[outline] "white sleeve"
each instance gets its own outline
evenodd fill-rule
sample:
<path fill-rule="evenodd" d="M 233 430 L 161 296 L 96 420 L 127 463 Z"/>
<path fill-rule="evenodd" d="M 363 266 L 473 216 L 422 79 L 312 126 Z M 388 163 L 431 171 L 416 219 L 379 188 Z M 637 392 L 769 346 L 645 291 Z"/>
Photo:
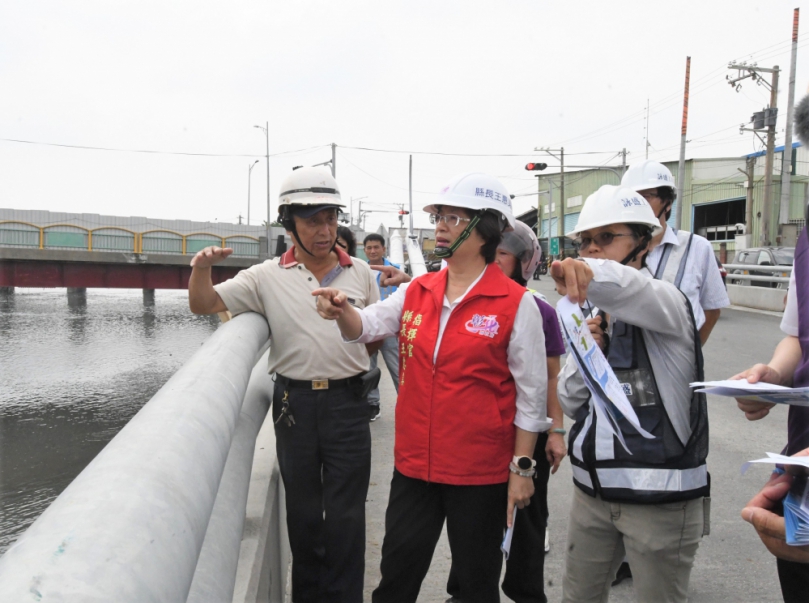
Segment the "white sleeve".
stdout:
<path fill-rule="evenodd" d="M 712 246 L 709 241 L 695 235 L 694 241 L 697 245 L 698 258 L 699 262 L 697 266 L 703 276 L 699 302 L 703 310 L 713 310 L 722 308 L 731 304 L 719 271 Z"/>
<path fill-rule="evenodd" d="M 528 432 L 545 432 L 553 425 L 547 416 L 547 370 L 542 316 L 531 293 L 526 291 L 521 300 L 516 314 L 508 348 L 508 364 L 516 386 L 516 412 L 514 425 Z"/>
<path fill-rule="evenodd" d="M 795 274 L 794 267 L 790 277 L 786 306 L 780 326 L 781 330 L 786 334 L 791 336 L 798 337 L 799 333 L 798 316 L 798 307 Z"/>
<path fill-rule="evenodd" d="M 404 301 L 408 283 L 401 286 L 385 300 L 375 303 L 359 311 L 362 322 L 362 334 L 355 340 L 343 339 L 348 342 L 368 343 L 391 337 L 399 332 Z"/>
<path fill-rule="evenodd" d="M 590 392 L 586 386 L 579 370 L 576 362 L 572 355 L 568 354 L 566 362 L 559 375 L 557 386 L 557 397 L 563 412 L 567 416 L 574 419 L 579 408 L 589 400 L 590 396 Z"/>
<path fill-rule="evenodd" d="M 612 317 L 649 331 L 682 337 L 684 329 L 690 329 L 691 320 L 685 296 L 673 284 L 653 278 L 646 273 L 610 260 L 589 259 L 585 259 L 595 275 L 588 288 L 588 299 Z"/>

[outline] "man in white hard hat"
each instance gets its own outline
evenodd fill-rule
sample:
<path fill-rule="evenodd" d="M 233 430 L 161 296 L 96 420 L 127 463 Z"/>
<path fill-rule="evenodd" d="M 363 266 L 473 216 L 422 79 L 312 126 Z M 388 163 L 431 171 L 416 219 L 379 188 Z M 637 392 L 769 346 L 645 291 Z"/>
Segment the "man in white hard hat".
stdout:
<path fill-rule="evenodd" d="M 279 218 L 295 245 L 280 257 L 246 269 L 227 282 L 212 286 L 210 267 L 230 255 L 233 250 L 210 247 L 199 252 L 192 261 L 193 270 L 189 283 L 189 305 L 195 314 L 209 314 L 227 310 L 235 314 L 252 311 L 266 316 L 272 336 L 268 372 L 275 373 L 272 414 L 275 425 L 277 456 L 285 488 L 287 521 L 292 557 L 292 602 L 362 602 L 365 543 L 365 501 L 370 477 L 371 447 L 367 399 L 373 375 L 378 380 L 379 370 L 369 373 L 369 358 L 365 347 L 344 343 L 338 330 L 318 316 L 311 292 L 322 286 L 339 286 L 358 309 L 379 301 L 379 289 L 369 265 L 336 247 L 337 209 L 343 206 L 337 184 L 328 169 L 301 167 L 288 176 L 281 186 Z"/>
<path fill-rule="evenodd" d="M 692 392 L 689 383 L 703 379 L 701 346 L 688 299 L 670 283 L 654 279 L 644 264 L 648 245 L 660 224 L 650 205 L 631 189 L 605 185 L 587 199 L 574 230 L 566 235 L 575 240 L 584 261 L 569 259 L 553 263 L 550 272 L 560 292 L 580 304 L 588 299 L 609 317 L 608 338 L 599 342 L 642 426 L 653 438 L 646 438 L 622 416 L 611 419 L 593 397 L 571 353 L 559 377 L 558 398 L 564 412 L 575 420 L 568 443 L 575 487 L 571 507 L 563 592 L 564 603 L 602 602 L 608 600 L 610 585 L 625 554 L 632 565 L 638 600 L 685 603 L 693 560 L 709 521 L 705 502 L 711 491 L 706 461 L 709 445 L 706 395 Z"/>
<path fill-rule="evenodd" d="M 646 160 L 629 166 L 620 184 L 637 192 L 648 201 L 658 219 L 662 229 L 652 240 L 646 262 L 654 277 L 673 283 L 688 296 L 696 319 L 701 341 L 704 346 L 719 317 L 722 308 L 728 306 L 730 302 L 716 262 L 716 257 L 710 242 L 703 237 L 686 231 L 678 231 L 667 224 L 676 196 L 674 177 L 666 166 L 654 160 Z"/>

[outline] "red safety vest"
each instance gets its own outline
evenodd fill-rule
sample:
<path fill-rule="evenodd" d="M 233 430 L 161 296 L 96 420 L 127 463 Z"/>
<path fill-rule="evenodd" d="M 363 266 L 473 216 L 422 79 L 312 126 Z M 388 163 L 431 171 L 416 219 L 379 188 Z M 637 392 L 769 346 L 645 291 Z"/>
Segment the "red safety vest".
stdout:
<path fill-rule="evenodd" d="M 447 280 L 447 269 L 422 276 L 412 282 L 406 291 L 399 338 L 400 366 L 400 387 L 396 410 L 395 465 L 398 471 L 411 478 L 454 485 L 482 485 L 502 483 L 508 480 L 508 466 L 514 452 L 516 401 L 516 386 L 509 369 L 507 351 L 517 310 L 526 289 L 507 278 L 497 266 L 490 264 L 480 280 L 452 312 L 444 332 L 435 364 L 433 360 Z"/>

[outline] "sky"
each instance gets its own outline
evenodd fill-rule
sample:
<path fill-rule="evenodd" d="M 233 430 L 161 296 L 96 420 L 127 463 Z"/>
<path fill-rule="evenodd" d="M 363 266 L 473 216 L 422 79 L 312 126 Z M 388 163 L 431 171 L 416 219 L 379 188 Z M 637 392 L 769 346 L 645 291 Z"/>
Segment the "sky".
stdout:
<path fill-rule="evenodd" d="M 565 148 L 566 165 L 616 165 L 623 147 L 629 163 L 645 158 L 647 98 L 649 157 L 663 161 L 678 159 L 686 56 L 692 56 L 687 157 L 737 157 L 763 148 L 752 133 L 739 134 L 739 126 L 769 103 L 769 90 L 746 79 L 738 93 L 726 81 L 729 60 L 756 62 L 763 67 L 780 66 L 778 144 L 784 144 L 793 10 L 799 6 L 803 16 L 797 61 L 796 102 L 809 87 L 809 2 L 726 0 L 662 2 L 634 1 L 444 0 L 326 1 L 90 0 L 4 0 L 0 10 L 0 207 L 236 223 L 247 218 L 249 186 L 252 225 L 267 218 L 266 134 L 255 126 L 268 124 L 271 210 L 275 219 L 280 184 L 293 167 L 328 161 L 335 142 L 337 179 L 346 205 L 351 203 L 355 221 L 361 200 L 366 230 L 398 225 L 398 206 L 408 206 L 408 161 L 412 152 L 414 225 L 428 226 L 422 208 L 446 182 L 462 172 L 483 171 L 499 177 L 515 197 L 516 214 L 536 205 L 536 179 L 523 169 L 527 161 L 547 161 L 552 172 L 559 163 L 536 147 Z"/>

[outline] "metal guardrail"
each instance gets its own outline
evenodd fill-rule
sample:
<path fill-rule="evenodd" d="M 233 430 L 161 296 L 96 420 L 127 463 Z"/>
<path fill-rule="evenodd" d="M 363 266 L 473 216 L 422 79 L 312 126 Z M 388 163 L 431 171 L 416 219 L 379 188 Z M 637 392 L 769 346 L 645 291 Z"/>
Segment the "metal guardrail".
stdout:
<path fill-rule="evenodd" d="M 769 266 L 745 264 L 724 264 L 724 268 L 729 271 L 726 280 L 732 284 L 746 284 L 743 282 L 766 282 L 771 283 L 784 284 L 784 289 L 790 280 L 789 276 L 774 276 L 754 275 L 748 274 L 751 270 L 755 272 L 791 273 L 793 266 Z M 733 270 L 742 272 L 732 273 Z"/>
<path fill-rule="evenodd" d="M 159 253 L 191 255 L 209 245 L 234 248 L 234 256 L 245 257 L 259 257 L 259 239 L 248 235 L 233 235 L 225 237 L 209 233 L 195 233 L 184 235 L 170 230 L 156 230 L 136 232 L 118 227 L 104 226 L 92 229 L 66 224 L 58 224 L 45 226 L 13 221 L 0 221 L 0 246 L 23 247 L 45 249 L 82 249 L 90 251 L 119 251 L 138 253 Z"/>
<path fill-rule="evenodd" d="M 266 319 L 256 314 L 244 314 L 221 326 L 10 548 L 0 559 L 0 603 L 16 603 L 20 601 L 145 602 L 183 601 L 221 579 L 224 587 L 216 591 L 216 600 L 230 600 L 239 548 L 255 435 L 269 406 L 267 392 L 242 406 L 252 370 L 269 334 Z M 206 596 L 194 596 L 193 600 L 215 600 Z M 230 588 L 230 595 L 219 596 Z"/>

